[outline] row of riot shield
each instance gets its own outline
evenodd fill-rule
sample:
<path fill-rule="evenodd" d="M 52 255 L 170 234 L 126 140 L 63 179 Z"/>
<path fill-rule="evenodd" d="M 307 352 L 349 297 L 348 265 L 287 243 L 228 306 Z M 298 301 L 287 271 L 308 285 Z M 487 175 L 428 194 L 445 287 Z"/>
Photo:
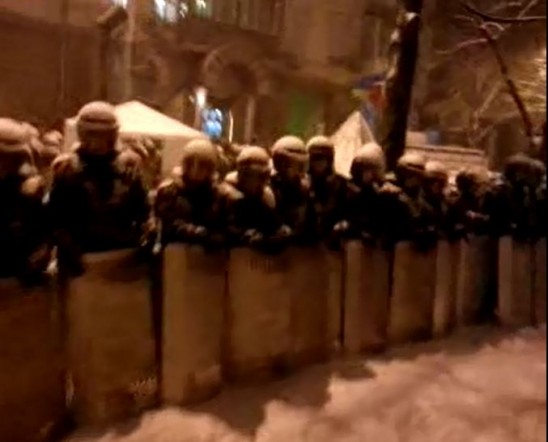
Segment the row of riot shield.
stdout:
<path fill-rule="evenodd" d="M 61 311 L 58 297 L 51 281 L 46 281 L 42 286 L 29 288 L 23 287 L 14 279 L 0 279 L 0 440 L 14 442 L 41 441 L 53 435 L 65 418 L 65 370 L 61 334 Z"/>
<path fill-rule="evenodd" d="M 343 310 L 343 346 L 347 353 L 376 352 L 384 350 L 387 346 L 445 336 L 456 328 L 477 324 L 493 296 L 494 265 L 496 261 L 492 240 L 487 237 L 473 236 L 457 242 L 439 241 L 435 247 L 420 250 L 413 242 L 400 242 L 392 250 L 366 245 L 361 242 L 350 242 L 345 247 Z"/>
<path fill-rule="evenodd" d="M 190 403 L 208 398 L 220 388 L 223 378 L 238 379 L 265 375 L 270 376 L 301 365 L 325 360 L 338 342 L 341 317 L 341 261 L 337 255 L 322 249 L 292 249 L 278 255 L 266 255 L 245 247 L 231 250 L 228 255 L 221 253 L 208 253 L 200 248 L 173 244 L 165 250 L 163 279 L 164 293 L 162 378 L 162 397 L 165 402 L 173 405 Z"/>
<path fill-rule="evenodd" d="M 535 241 L 517 241 L 510 237 L 504 237 L 499 240 L 498 263 L 499 272 L 498 277 L 498 305 L 500 322 L 503 326 L 512 327 L 523 327 L 533 325 L 541 325 L 546 323 L 546 238 Z"/>
<path fill-rule="evenodd" d="M 3 369 L 0 384 L 0 440 L 38 440 L 65 417 L 67 399 L 79 424 L 104 424 L 134 415 L 161 402 L 173 405 L 194 403 L 209 398 L 219 390 L 224 380 L 283 372 L 307 364 L 323 361 L 340 348 L 349 353 L 382 351 L 386 346 L 448 334 L 453 328 L 476 324 L 488 302 L 497 302 L 497 270 L 498 266 L 498 313 L 502 324 L 515 326 L 544 323 L 546 298 L 545 240 L 526 245 L 504 237 L 500 242 L 484 237 L 470 237 L 457 243 L 442 241 L 429 250 L 417 249 L 413 243 L 403 242 L 390 251 L 356 242 L 348 242 L 340 253 L 321 248 L 290 248 L 278 255 L 268 255 L 244 247 L 225 252 L 208 252 L 197 246 L 173 245 L 166 247 L 157 273 L 133 250 L 84 255 L 85 275 L 69 280 L 56 289 L 49 283 L 40 288 L 24 289 L 13 280 L 0 280 L 0 365 Z"/>

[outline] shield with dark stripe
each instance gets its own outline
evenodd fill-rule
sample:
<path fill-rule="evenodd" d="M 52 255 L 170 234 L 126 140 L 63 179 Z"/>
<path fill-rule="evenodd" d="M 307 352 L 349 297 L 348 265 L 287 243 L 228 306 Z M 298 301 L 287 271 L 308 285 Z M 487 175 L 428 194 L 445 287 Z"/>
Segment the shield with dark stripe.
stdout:
<path fill-rule="evenodd" d="M 157 375 L 152 305 L 148 267 L 139 260 L 135 250 L 125 250 L 84 255 L 85 274 L 68 282 L 68 323 L 70 367 L 74 389 L 74 407 L 78 423 L 87 425 L 105 424 L 132 416 L 153 405 L 156 399 Z"/>

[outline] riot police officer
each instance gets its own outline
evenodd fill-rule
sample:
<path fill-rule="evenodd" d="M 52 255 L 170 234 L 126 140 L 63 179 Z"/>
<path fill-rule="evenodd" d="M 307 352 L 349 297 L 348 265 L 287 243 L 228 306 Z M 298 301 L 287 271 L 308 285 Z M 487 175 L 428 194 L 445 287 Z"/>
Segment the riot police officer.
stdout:
<path fill-rule="evenodd" d="M 83 271 L 80 256 L 85 253 L 100 252 L 139 247 L 143 238 L 143 231 L 150 214 L 147 193 L 142 181 L 140 172 L 116 147 L 119 125 L 112 105 L 102 102 L 93 102 L 84 106 L 80 111 L 77 118 L 77 130 L 80 141 L 70 153 L 58 157 L 53 165 L 53 180 L 49 204 L 56 235 L 59 263 L 62 269 L 72 274 L 79 274 Z"/>
<path fill-rule="evenodd" d="M 307 147 L 309 155 L 310 201 L 310 218 L 313 222 L 310 226 L 311 233 L 315 239 L 325 238 L 336 240 L 333 235 L 338 236 L 336 232 L 344 229 L 340 223 L 344 221 L 344 201 L 346 193 L 347 179 L 337 173 L 334 168 L 335 150 L 334 144 L 327 138 L 323 136 L 316 136 L 309 140 Z"/>
<path fill-rule="evenodd" d="M 215 146 L 207 139 L 196 139 L 191 141 L 184 147 L 182 160 L 181 175 L 172 178 L 163 183 L 158 190 L 155 205 L 155 215 L 160 222 L 163 244 L 178 242 L 209 246 L 222 244 L 226 217 L 226 194 L 216 181 L 219 164 L 218 152 Z"/>
<path fill-rule="evenodd" d="M 457 237 L 465 236 L 468 233 L 479 235 L 484 235 L 489 233 L 489 225 L 490 219 L 488 210 L 489 202 L 489 183 L 487 177 L 487 170 L 476 167 L 468 167 L 458 173 L 456 178 L 457 194 L 452 209 L 454 213 L 455 221 L 455 232 Z"/>
<path fill-rule="evenodd" d="M 380 190 L 383 185 L 385 166 L 385 158 L 381 148 L 375 143 L 368 143 L 359 150 L 353 160 L 351 167 L 351 178 L 348 188 L 345 206 L 345 219 L 348 223 L 347 233 L 350 238 L 361 239 L 367 243 L 374 244 L 380 233 L 380 212 L 381 208 L 380 199 Z"/>
<path fill-rule="evenodd" d="M 27 284 L 40 282 L 42 276 L 47 267 L 50 258 L 51 244 L 45 207 L 43 202 L 45 194 L 45 183 L 42 177 L 37 174 L 33 164 L 32 154 L 29 144 L 29 133 L 23 125 L 13 120 L 2 118 L 0 122 L 0 198 L 2 202 L 2 208 L 0 212 L 0 278 L 16 277 Z"/>
<path fill-rule="evenodd" d="M 292 233 L 287 226 L 283 226 L 278 215 L 274 193 L 269 185 L 271 172 L 269 164 L 270 158 L 266 151 L 259 147 L 250 146 L 243 148 L 237 159 L 237 167 L 234 174 L 229 174 L 224 183 L 227 189 L 228 201 L 228 231 L 233 245 L 247 245 L 268 251 L 277 249 Z"/>
<path fill-rule="evenodd" d="M 283 223 L 291 228 L 297 241 L 304 241 L 307 233 L 308 197 L 310 186 L 307 175 L 308 159 L 308 154 L 304 143 L 300 138 L 292 136 L 284 136 L 275 142 L 272 148 L 274 172 L 270 183 L 276 199 L 278 213 Z"/>
<path fill-rule="evenodd" d="M 457 192 L 455 188 L 449 184 L 449 173 L 446 166 L 438 161 L 432 160 L 427 162 L 425 166 L 424 189 L 424 195 L 425 201 L 429 206 L 432 211 L 436 230 L 440 236 L 454 238 L 455 234 L 456 224 L 455 213 L 453 208 L 457 198 Z"/>
<path fill-rule="evenodd" d="M 403 155 L 398 161 L 395 172 L 396 184 L 388 183 L 381 189 L 384 219 L 382 223 L 383 227 L 383 236 L 389 243 L 394 244 L 400 241 L 412 241 L 421 248 L 429 248 L 435 245 L 437 237 L 432 209 L 427 206 L 424 196 L 424 178 L 426 159 L 422 155 L 410 152 Z"/>
<path fill-rule="evenodd" d="M 541 182 L 541 174 L 535 172 L 535 163 L 532 158 L 520 153 L 507 158 L 502 178 L 493 189 L 492 203 L 490 205 L 494 230 L 501 236 L 509 234 L 519 240 L 526 240 L 532 237 L 535 227 L 535 220 L 536 216 L 535 209 L 538 188 Z"/>

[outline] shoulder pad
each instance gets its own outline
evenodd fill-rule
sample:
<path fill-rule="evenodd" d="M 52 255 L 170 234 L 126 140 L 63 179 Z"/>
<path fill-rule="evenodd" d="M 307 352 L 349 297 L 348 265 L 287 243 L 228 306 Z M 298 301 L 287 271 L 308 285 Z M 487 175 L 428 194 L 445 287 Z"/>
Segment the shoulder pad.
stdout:
<path fill-rule="evenodd" d="M 177 179 L 181 178 L 183 173 L 182 171 L 182 167 L 180 166 L 175 166 L 172 170 L 170 176 L 175 179 Z"/>
<path fill-rule="evenodd" d="M 236 186 L 238 181 L 238 175 L 237 171 L 232 171 L 228 173 L 225 178 L 225 182 L 233 186 Z"/>
<path fill-rule="evenodd" d="M 486 186 L 487 193 L 488 192 L 492 192 L 496 193 L 503 192 L 509 188 L 508 184 L 505 180 L 500 177 L 497 177 L 489 181 Z"/>
<path fill-rule="evenodd" d="M 276 207 L 276 199 L 273 191 L 270 186 L 266 186 L 264 189 L 263 194 L 263 202 L 271 209 L 275 209 Z"/>
<path fill-rule="evenodd" d="M 390 182 L 385 182 L 379 191 L 383 194 L 398 195 L 402 192 L 400 188 L 396 185 Z"/>
<path fill-rule="evenodd" d="M 62 176 L 66 176 L 77 172 L 81 170 L 81 164 L 79 159 L 77 155 L 73 153 L 63 153 L 56 157 L 51 166 L 52 168 L 53 175 L 58 177 Z"/>
<path fill-rule="evenodd" d="M 161 208 L 163 204 L 170 201 L 175 197 L 177 193 L 178 187 L 174 181 L 170 179 L 165 179 L 155 191 L 155 195 L 153 199 L 153 204 L 156 209 L 161 211 Z"/>
<path fill-rule="evenodd" d="M 171 178 L 165 178 L 160 184 L 157 189 L 157 194 L 168 192 L 172 190 L 176 190 L 178 188 L 179 184 L 175 179 Z"/>
<path fill-rule="evenodd" d="M 232 201 L 238 200 L 243 198 L 243 193 L 238 190 L 234 185 L 226 181 L 221 183 L 218 186 L 219 193 L 223 196 Z"/>
<path fill-rule="evenodd" d="M 81 147 L 81 143 L 79 142 L 74 142 L 69 149 L 70 152 L 77 152 Z"/>
<path fill-rule="evenodd" d="M 26 179 L 22 184 L 21 191 L 24 196 L 32 197 L 36 197 L 40 199 L 44 198 L 46 186 L 44 179 L 39 175 L 34 176 Z"/>

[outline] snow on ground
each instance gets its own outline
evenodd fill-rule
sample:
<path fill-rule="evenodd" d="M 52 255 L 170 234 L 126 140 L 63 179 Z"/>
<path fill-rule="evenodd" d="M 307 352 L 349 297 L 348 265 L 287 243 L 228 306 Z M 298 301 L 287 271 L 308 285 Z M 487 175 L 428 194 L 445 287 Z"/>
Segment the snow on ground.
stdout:
<path fill-rule="evenodd" d="M 447 341 L 420 345 L 393 351 L 379 358 L 338 361 L 328 365 L 309 368 L 287 379 L 265 385 L 227 388 L 219 397 L 208 403 L 191 409 L 167 409 L 151 412 L 140 419 L 101 433 L 82 432 L 69 438 L 66 442 L 387 442 L 539 442 L 546 441 L 546 331 L 530 329 L 511 334 L 483 329 L 467 331 Z"/>

